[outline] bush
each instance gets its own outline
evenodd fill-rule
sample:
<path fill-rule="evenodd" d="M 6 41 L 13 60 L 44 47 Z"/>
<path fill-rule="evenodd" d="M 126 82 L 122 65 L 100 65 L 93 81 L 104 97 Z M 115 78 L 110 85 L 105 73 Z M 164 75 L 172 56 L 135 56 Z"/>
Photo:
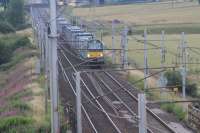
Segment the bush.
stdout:
<path fill-rule="evenodd" d="M 168 104 L 163 104 L 162 103 L 161 108 L 169 113 L 173 113 L 177 118 L 177 119 L 181 120 L 181 121 L 185 119 L 186 113 L 187 112 L 183 111 L 182 107 L 176 104 L 172 103 Z"/>
<path fill-rule="evenodd" d="M 26 37 L 22 36 L 23 37 L 19 36 L 5 36 L 1 38 L 0 39 L 0 65 L 1 65 L 10 61 L 14 51 L 18 48 L 27 46 L 31 46 L 29 45 L 31 44 L 29 39 L 27 38 L 29 37 L 24 36 Z"/>
<path fill-rule="evenodd" d="M 0 33 L 4 33 L 4 34 L 8 33 L 15 32 L 15 30 L 11 24 L 5 21 L 0 21 Z"/>
<path fill-rule="evenodd" d="M 166 77 L 167 81 L 167 86 L 175 86 L 183 84 L 182 83 L 182 77 L 180 72 L 178 71 L 168 71 L 163 75 Z M 182 87 L 178 87 L 180 91 L 181 88 Z"/>
<path fill-rule="evenodd" d="M 23 37 L 18 38 L 14 44 L 13 48 L 14 48 L 15 51 L 16 49 L 21 47 L 30 46 L 31 43 L 28 37 L 27 36 L 23 36 Z"/>
<path fill-rule="evenodd" d="M 21 125 L 25 125 L 23 126 L 30 124 L 34 123 L 33 122 L 33 121 L 32 119 L 28 117 L 19 116 L 15 116 L 13 117 L 1 118 L 0 121 L 0 132 L 6 132 L 12 128 L 13 127 L 19 126 Z"/>
<path fill-rule="evenodd" d="M 104 31 L 102 34 L 102 36 L 106 36 L 110 34 L 108 31 Z"/>
<path fill-rule="evenodd" d="M 30 52 L 25 53 L 21 53 L 16 55 L 17 56 L 12 57 L 11 61 L 5 64 L 0 65 L 0 70 L 5 71 L 7 70 L 18 63 L 19 61 L 24 59 L 25 58 L 29 58 L 35 56 L 39 55 L 37 54 L 39 53 L 32 51 L 34 52 L 28 53 Z"/>
<path fill-rule="evenodd" d="M 191 84 L 186 85 L 186 94 L 187 94 L 194 97 L 198 96 L 198 92 L 197 94 L 198 89 L 197 84 L 193 83 L 189 83 Z"/>
<path fill-rule="evenodd" d="M 128 30 L 127 34 L 129 35 L 133 35 L 133 29 L 130 27 L 128 27 Z"/>
<path fill-rule="evenodd" d="M 13 96 L 8 98 L 12 100 L 17 100 L 21 98 L 22 97 L 27 96 L 31 96 L 33 93 L 31 89 L 26 89 L 23 91 L 18 92 Z"/>
<path fill-rule="evenodd" d="M 22 30 L 27 28 L 31 28 L 31 24 L 26 23 L 21 25 L 20 24 L 17 28 L 16 26 L 16 30 Z"/>
<path fill-rule="evenodd" d="M 30 108 L 27 104 L 27 103 L 24 102 L 19 100 L 15 100 L 11 101 L 11 107 L 16 108 L 23 112 L 27 110 L 30 110 Z"/>
<path fill-rule="evenodd" d="M 162 103 L 161 108 L 169 113 L 173 113 L 174 104 L 163 104 Z"/>
<path fill-rule="evenodd" d="M 10 23 L 15 27 L 17 28 L 18 27 L 24 24 L 25 24 L 25 18 L 24 5 L 24 1 L 22 0 L 11 0 L 9 3 L 6 15 L 8 16 L 6 17 L 9 23 Z"/>
<path fill-rule="evenodd" d="M 182 83 L 182 76 L 180 72 L 178 71 L 168 71 L 163 75 L 166 77 L 167 81 L 167 86 L 178 86 L 179 92 L 183 91 L 182 90 L 182 85 L 181 87 Z M 197 89 L 198 91 L 197 86 L 195 83 L 189 83 L 191 82 L 186 79 L 186 94 L 192 96 L 197 96 Z"/>
<path fill-rule="evenodd" d="M 177 118 L 182 121 L 183 120 L 185 119 L 186 113 L 187 112 L 183 111 L 182 107 L 175 105 L 173 109 L 173 111 Z"/>
<path fill-rule="evenodd" d="M 5 21 L 5 12 L 0 12 L 0 21 Z"/>
<path fill-rule="evenodd" d="M 11 59 L 12 55 L 12 50 L 8 44 L 7 46 L 4 42 L 0 41 L 0 65 L 5 63 L 9 61 Z"/>

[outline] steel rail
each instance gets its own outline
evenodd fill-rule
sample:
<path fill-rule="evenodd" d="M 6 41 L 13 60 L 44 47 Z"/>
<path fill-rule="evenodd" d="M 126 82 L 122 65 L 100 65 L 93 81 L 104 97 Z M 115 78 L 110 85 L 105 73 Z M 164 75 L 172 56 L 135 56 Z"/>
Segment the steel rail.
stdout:
<path fill-rule="evenodd" d="M 74 88 L 69 79 L 69 78 L 66 73 L 60 60 L 58 60 L 58 64 L 59 63 L 63 73 L 64 78 L 68 79 L 67 80 L 67 81 L 65 80 L 66 83 L 68 80 L 68 82 L 75 96 L 76 96 L 76 93 Z M 98 133 L 95 127 L 88 114 L 87 111 L 86 111 L 84 106 L 82 104 L 81 106 L 87 118 L 93 129 L 95 133 Z"/>
<path fill-rule="evenodd" d="M 98 80 L 103 83 L 108 90 L 109 88 L 109 91 L 113 93 L 117 98 L 117 100 L 118 98 L 121 103 L 122 101 L 122 103 L 128 110 L 134 117 L 135 115 L 135 118 L 139 119 L 139 118 L 136 114 L 136 113 L 131 110 L 133 109 L 129 109 L 131 108 L 126 104 L 124 102 L 115 92 L 115 91 L 112 90 L 107 84 L 108 83 L 106 83 L 101 79 L 98 77 L 100 76 L 96 77 L 100 79 Z M 149 133 L 153 133 L 153 131 L 151 129 L 147 128 L 147 130 Z"/>
<path fill-rule="evenodd" d="M 101 76 L 97 76 L 95 73 L 95 75 L 97 78 L 105 87 L 106 88 L 111 92 L 112 92 L 115 97 L 124 105 L 131 114 L 137 118 L 136 115 L 137 117 L 136 113 L 135 113 L 130 109 L 131 108 L 127 106 L 129 105 L 126 105 L 122 99 L 113 91 L 112 90 L 100 77 Z"/>
<path fill-rule="evenodd" d="M 168 123 L 166 123 L 159 117 L 153 112 L 149 109 L 151 108 L 146 107 L 146 108 L 149 113 L 150 114 L 157 120 L 166 128 L 171 132 L 174 133 L 176 133 L 176 131 L 174 131 L 171 127 L 166 124 Z M 115 81 L 115 84 L 116 82 L 118 86 L 119 86 L 123 89 L 125 89 L 123 90 L 127 92 L 127 94 L 128 94 L 136 101 L 138 102 L 138 98 L 135 96 L 118 81 L 109 73 L 107 72 L 103 72 L 108 76 L 114 81 Z"/>
<path fill-rule="evenodd" d="M 89 78 L 90 78 L 91 82 L 93 85 L 95 89 L 99 96 L 100 95 L 104 95 L 104 93 L 101 86 L 96 82 L 99 82 L 95 80 L 92 75 L 90 75 L 87 73 L 86 73 Z M 103 100 L 107 103 L 110 108 L 112 108 L 112 109 L 115 113 L 115 114 L 119 115 L 117 109 L 116 108 L 110 99 L 106 96 L 107 97 L 102 97 Z"/>
<path fill-rule="evenodd" d="M 118 133 L 122 133 L 121 132 L 119 129 L 112 120 L 108 114 L 102 106 L 95 97 L 89 89 L 86 84 L 81 77 L 81 80 L 83 84 L 86 88 L 90 95 L 91 95 L 93 99 L 95 99 L 95 101 L 102 110 L 105 115 L 108 119 L 109 121 L 113 126 Z M 62 49 L 61 52 L 65 58 L 71 66 L 74 71 L 77 72 L 77 71 L 71 62 L 67 57 L 63 51 Z"/>

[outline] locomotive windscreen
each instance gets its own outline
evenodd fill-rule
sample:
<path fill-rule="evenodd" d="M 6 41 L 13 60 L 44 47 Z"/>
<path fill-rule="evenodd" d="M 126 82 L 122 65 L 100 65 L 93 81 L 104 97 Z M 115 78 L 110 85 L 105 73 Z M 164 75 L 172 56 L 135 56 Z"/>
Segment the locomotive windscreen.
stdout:
<path fill-rule="evenodd" d="M 88 49 L 97 50 L 103 49 L 103 45 L 101 41 L 97 40 L 92 40 L 88 42 Z"/>

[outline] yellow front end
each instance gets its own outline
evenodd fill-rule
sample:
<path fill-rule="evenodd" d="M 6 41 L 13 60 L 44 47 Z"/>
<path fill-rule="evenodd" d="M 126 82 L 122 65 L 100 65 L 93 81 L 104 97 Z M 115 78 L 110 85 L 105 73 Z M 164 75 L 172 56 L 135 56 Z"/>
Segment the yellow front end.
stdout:
<path fill-rule="evenodd" d="M 87 55 L 88 58 L 96 58 L 103 57 L 103 52 L 95 51 L 91 51 L 93 52 L 88 52 Z"/>
<path fill-rule="evenodd" d="M 91 51 L 87 53 L 87 57 L 88 59 L 92 59 L 90 62 L 90 63 L 94 63 L 97 64 L 95 63 L 99 64 L 103 64 L 104 62 L 104 60 L 103 56 L 104 56 L 102 51 Z"/>

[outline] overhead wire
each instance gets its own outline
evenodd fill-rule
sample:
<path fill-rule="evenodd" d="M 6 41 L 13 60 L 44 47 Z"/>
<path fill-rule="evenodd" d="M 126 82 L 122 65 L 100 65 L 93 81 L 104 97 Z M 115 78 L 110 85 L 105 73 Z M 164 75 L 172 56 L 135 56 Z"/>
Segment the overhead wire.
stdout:
<path fill-rule="evenodd" d="M 103 110 L 97 107 L 96 106 L 86 95 L 86 94 L 83 93 L 85 92 L 82 92 L 89 102 L 94 105 L 97 109 L 103 111 Z M 109 115 L 113 117 L 123 119 L 127 117 L 122 117 L 118 116 L 108 113 Z M 82 81 L 83 83 L 83 79 L 81 79 Z M 135 118 L 135 117 L 136 116 L 132 117 Z M 64 53 L 63 52 L 63 54 L 64 54 Z M 75 68 L 74 69 L 75 71 Z M 86 84 L 85 85 L 86 87 Z M 97 100 L 97 99 L 96 98 L 96 100 Z M 84 102 L 83 101 L 83 103 L 84 103 Z"/>
<path fill-rule="evenodd" d="M 59 63 L 62 63 L 60 61 L 59 59 Z M 63 67 L 62 70 L 64 70 Z M 94 104 L 93 101 L 92 103 Z M 51 21 L 53 21 L 52 19 Z M 114 117 L 113 115 L 112 117 Z M 88 97 L 87 96 L 87 98 L 88 98 Z M 90 100 L 90 99 L 89 98 L 89 100 Z M 102 111 L 102 110 L 101 109 L 101 111 Z M 118 116 L 118 118 L 119 118 L 119 117 Z M 121 116 L 121 118 L 122 118 L 122 117 Z M 123 118 L 124 118 L 124 117 L 123 116 Z"/>
<path fill-rule="evenodd" d="M 76 94 L 75 90 L 73 86 L 69 80 L 69 79 L 66 73 L 60 60 L 58 56 L 58 62 L 61 67 L 62 71 L 62 75 L 63 74 L 65 82 L 67 82 L 65 79 L 66 78 L 67 78 L 68 82 L 70 85 L 71 88 L 74 93 L 75 97 L 76 95 Z M 86 110 L 84 109 L 86 108 L 82 105 L 83 110 L 86 115 L 87 118 L 95 131 L 95 133 L 98 133 L 96 129 L 89 116 Z"/>
<path fill-rule="evenodd" d="M 99 108 L 91 101 L 89 97 L 87 97 L 85 93 L 82 91 L 83 94 L 89 102 L 90 103 L 94 105 L 97 109 L 103 112 L 105 112 L 103 110 Z M 122 117 L 118 116 L 108 113 L 109 115 L 113 117 L 123 119 L 127 117 Z M 81 79 L 82 83 L 84 83 L 84 85 L 87 89 L 88 88 L 86 84 L 84 82 L 82 78 Z M 60 60 L 58 61 L 62 64 Z M 77 71 L 75 68 L 73 69 L 76 71 Z M 64 68 L 63 69 L 65 72 Z M 99 99 L 94 99 L 97 100 Z M 83 104 L 85 103 L 84 101 Z M 63 52 L 62 54 L 64 54 Z M 65 56 L 65 58 L 66 58 L 66 57 Z M 71 64 L 71 63 L 70 62 L 70 64 Z M 74 80 L 75 80 L 75 79 L 74 78 Z M 88 104 L 88 103 L 87 102 L 87 104 Z"/>

